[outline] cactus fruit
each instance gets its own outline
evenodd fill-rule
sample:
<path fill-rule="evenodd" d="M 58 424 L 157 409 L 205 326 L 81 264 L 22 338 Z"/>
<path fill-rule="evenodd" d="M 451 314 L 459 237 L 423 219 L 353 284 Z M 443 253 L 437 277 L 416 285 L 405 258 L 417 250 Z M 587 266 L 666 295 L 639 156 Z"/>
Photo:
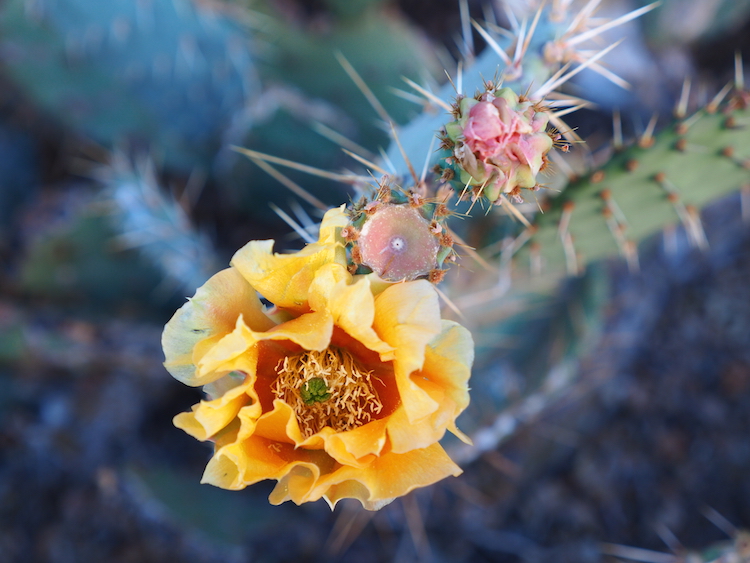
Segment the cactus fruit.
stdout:
<path fill-rule="evenodd" d="M 453 239 L 444 226 L 445 218 L 450 214 L 444 202 L 429 200 L 415 191 L 407 193 L 397 187 L 391 186 L 389 177 L 384 177 L 380 184 L 377 195 L 371 200 L 364 198 L 349 209 L 351 223 L 342 229 L 342 237 L 346 240 L 351 271 L 361 273 L 374 271 L 381 279 L 390 282 L 415 279 L 425 277 L 433 283 L 440 282 L 445 274 L 445 266 L 454 261 L 456 256 L 453 246 Z"/>

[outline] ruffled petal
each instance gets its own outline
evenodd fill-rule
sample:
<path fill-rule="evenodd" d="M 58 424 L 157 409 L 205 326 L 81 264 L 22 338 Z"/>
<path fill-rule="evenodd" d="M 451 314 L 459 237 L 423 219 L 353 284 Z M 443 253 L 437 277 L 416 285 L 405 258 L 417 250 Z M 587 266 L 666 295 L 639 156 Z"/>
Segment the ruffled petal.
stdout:
<path fill-rule="evenodd" d="M 408 419 L 413 422 L 427 416 L 438 408 L 438 404 L 410 378 L 411 374 L 421 369 L 424 362 L 426 345 L 441 331 L 440 311 L 437 295 L 433 286 L 424 279 L 412 282 L 396 284 L 384 291 L 376 298 L 374 328 L 383 340 L 395 348 L 395 356 L 394 369 L 398 388 Z"/>
<path fill-rule="evenodd" d="M 174 425 L 199 440 L 204 441 L 214 436 L 235 419 L 241 409 L 251 403 L 253 409 L 257 412 L 256 416 L 260 415 L 260 405 L 247 394 L 252 388 L 255 378 L 248 375 L 243 383 L 231 389 L 217 399 L 210 401 L 203 401 L 192 407 L 192 413 L 181 413 L 174 417 Z"/>
<path fill-rule="evenodd" d="M 430 342 L 426 350 L 424 364 L 420 374 L 424 380 L 430 382 L 445 393 L 446 399 L 450 401 L 452 407 L 447 414 L 449 422 L 448 429 L 462 439 L 468 440 L 455 426 L 455 419 L 468 405 L 470 400 L 468 383 L 474 358 L 474 343 L 470 332 L 463 326 L 453 321 L 447 320 L 442 320 L 442 330 L 439 336 Z"/>
<path fill-rule="evenodd" d="M 255 436 L 243 440 L 234 442 L 217 449 L 207 465 L 201 482 L 232 490 L 238 490 L 265 479 L 280 479 L 286 472 L 295 454 L 293 447 L 287 444 L 283 444 Z"/>
<path fill-rule="evenodd" d="M 273 409 L 269 412 L 263 414 L 258 421 L 255 430 L 255 434 L 260 437 L 282 443 L 294 444 L 296 448 L 303 440 L 295 414 L 291 407 L 282 400 L 276 399 L 273 403 Z"/>
<path fill-rule="evenodd" d="M 162 344 L 166 359 L 164 364 L 169 373 L 178 380 L 188 385 L 197 386 L 209 383 L 213 379 L 197 376 L 194 351 L 199 344 L 211 346 L 233 330 L 239 317 L 242 316 L 247 324 L 255 330 L 264 331 L 275 325 L 263 312 L 263 308 L 254 289 L 234 269 L 228 268 L 216 274 L 197 290 L 195 296 L 179 309 L 165 327 L 162 336 Z"/>
<path fill-rule="evenodd" d="M 320 498 L 321 492 L 315 499 L 309 497 L 319 481 L 321 475 L 334 472 L 339 465 L 322 450 L 294 449 L 290 444 L 282 444 L 260 437 L 254 436 L 246 440 L 236 442 L 218 449 L 207 465 L 201 482 L 233 490 L 237 490 L 265 479 L 273 479 L 279 481 L 268 499 L 273 504 L 279 504 L 287 500 L 291 500 L 298 504 Z"/>
<path fill-rule="evenodd" d="M 377 510 L 397 497 L 402 496 L 415 489 L 433 484 L 449 476 L 458 476 L 463 472 L 450 458 L 439 444 L 434 444 L 426 448 L 399 454 L 389 452 L 375 458 L 370 464 L 363 468 L 356 468 L 345 466 L 330 474 L 321 476 L 316 485 L 309 493 L 309 500 L 316 500 L 323 495 L 332 508 L 341 498 L 356 498 L 367 510 Z"/>
<path fill-rule="evenodd" d="M 435 419 L 436 411 L 416 422 L 409 421 L 408 416 L 404 408 L 399 408 L 389 417 L 387 432 L 393 453 L 404 453 L 412 450 L 426 447 L 438 441 L 444 436 L 448 422 L 447 420 L 440 421 Z M 442 397 L 431 397 L 434 399 L 442 399 Z"/>
<path fill-rule="evenodd" d="M 256 341 L 267 340 L 287 340 L 295 343 L 307 350 L 323 351 L 329 346 L 334 326 L 332 315 L 329 311 L 323 310 L 304 314 L 294 319 L 275 327 L 265 333 L 254 332 L 253 335 Z"/>
<path fill-rule="evenodd" d="M 333 327 L 333 321 L 329 312 L 325 311 L 307 313 L 285 323 L 277 325 L 265 332 L 257 332 L 250 329 L 244 322 L 242 317 L 238 318 L 235 330 L 226 335 L 203 354 L 200 360 L 196 361 L 199 377 L 206 382 L 212 381 L 217 371 L 230 371 L 238 368 L 234 367 L 237 362 L 242 362 L 244 356 L 248 354 L 258 354 L 253 348 L 258 342 L 265 340 L 281 340 L 294 342 L 305 349 L 322 351 L 326 349 L 330 343 Z"/>
<path fill-rule="evenodd" d="M 257 352 L 251 349 L 255 342 L 252 336 L 253 332 L 245 323 L 241 314 L 237 319 L 233 330 L 217 340 L 203 341 L 196 346 L 194 353 L 194 363 L 196 367 L 196 380 L 208 383 L 215 381 L 219 376 L 234 370 L 249 371 L 236 366 L 243 366 L 249 362 L 251 363 L 253 372 L 257 358 Z"/>
<path fill-rule="evenodd" d="M 344 432 L 332 433 L 325 441 L 325 450 L 340 463 L 360 467 L 370 462 L 372 455 L 379 455 L 385 446 L 386 442 L 386 430 L 388 422 L 388 418 L 372 421 L 358 428 Z"/>
<path fill-rule="evenodd" d="M 293 409 L 285 401 L 274 400 L 273 409 L 259 417 L 255 426 L 254 435 L 281 443 L 293 444 L 295 448 L 303 448 L 309 450 L 324 450 L 339 463 L 360 467 L 369 462 L 371 455 L 380 453 L 386 442 L 386 431 L 387 419 L 373 421 L 350 431 L 338 432 L 329 427 L 324 428 L 306 439 L 301 432 Z"/>
<path fill-rule="evenodd" d="M 362 277 L 352 284 L 352 276 L 341 265 L 331 264 L 320 268 L 310 289 L 310 307 L 315 310 L 328 310 L 332 314 L 335 325 L 363 344 L 368 348 L 381 354 L 381 360 L 385 362 L 394 358 L 394 347 L 383 341 L 372 327 L 375 315 L 375 303 L 369 277 Z"/>
<path fill-rule="evenodd" d="M 308 245 L 298 252 L 287 254 L 272 253 L 274 240 L 252 241 L 235 253 L 231 263 L 250 284 L 276 306 L 296 310 L 303 310 L 307 307 L 308 291 L 318 269 L 327 264 L 336 263 L 346 266 L 345 250 L 342 241 L 337 240 L 337 231 L 348 223 L 342 207 L 329 211 L 326 215 L 321 226 L 319 242 Z"/>
<path fill-rule="evenodd" d="M 422 369 L 412 374 L 411 380 L 423 390 L 438 406 L 431 414 L 417 421 L 410 421 L 404 409 L 397 409 L 388 419 L 388 432 L 392 451 L 399 453 L 425 447 L 441 439 L 447 428 L 463 440 L 468 441 L 467 437 L 456 428 L 455 418 L 465 409 L 469 402 L 468 383 L 473 356 L 473 342 L 469 331 L 454 321 L 443 320 L 441 333 L 428 344 L 425 353 L 425 359 Z"/>

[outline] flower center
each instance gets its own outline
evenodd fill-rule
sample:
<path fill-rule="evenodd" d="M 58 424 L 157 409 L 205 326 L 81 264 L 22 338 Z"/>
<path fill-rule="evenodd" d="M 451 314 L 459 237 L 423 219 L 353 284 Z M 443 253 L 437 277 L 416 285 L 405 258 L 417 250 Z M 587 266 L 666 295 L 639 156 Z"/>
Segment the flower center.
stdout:
<path fill-rule="evenodd" d="M 403 238 L 398 236 L 394 236 L 390 242 L 390 246 L 392 250 L 398 253 L 404 250 L 406 246 L 406 242 Z"/>
<path fill-rule="evenodd" d="M 372 371 L 363 371 L 350 353 L 341 349 L 330 348 L 321 352 L 311 351 L 283 358 L 276 366 L 277 378 L 272 386 L 272 391 L 276 397 L 286 402 L 294 411 L 303 435 L 308 437 L 329 426 L 336 431 L 347 431 L 358 427 L 370 421 L 383 410 L 383 405 L 374 388 Z"/>

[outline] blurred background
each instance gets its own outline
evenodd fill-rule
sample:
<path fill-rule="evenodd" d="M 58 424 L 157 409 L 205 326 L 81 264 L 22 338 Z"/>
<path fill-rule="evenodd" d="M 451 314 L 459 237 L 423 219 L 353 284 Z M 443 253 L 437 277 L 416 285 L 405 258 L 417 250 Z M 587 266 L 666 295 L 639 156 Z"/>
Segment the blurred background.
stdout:
<path fill-rule="evenodd" d="M 288 214 L 304 227 L 322 216 L 316 201 L 298 197 L 230 147 L 237 145 L 330 170 L 357 168 L 336 142 L 343 135 L 359 154 L 374 155 L 389 142 L 375 113 L 334 56 L 342 52 L 398 123 L 406 123 L 421 110 L 404 91 L 403 75 L 421 83 L 441 84 L 461 53 L 459 1 L 399 0 L 1 0 L 0 13 L 0 562 L 286 562 L 299 561 L 580 562 L 613 561 L 613 543 L 678 555 L 729 540 L 750 523 L 750 233 L 737 214 L 739 194 L 717 202 L 703 213 L 709 250 L 683 249 L 666 260 L 653 242 L 644 244 L 639 275 L 615 261 L 597 268 L 608 281 L 604 290 L 588 277 L 564 283 L 552 308 L 525 328 L 550 347 L 569 345 L 556 336 L 567 312 L 596 298 L 597 315 L 575 353 L 576 380 L 554 399 L 535 406 L 498 444 L 463 464 L 465 475 L 411 494 L 373 515 L 345 501 L 333 512 L 324 504 L 269 506 L 270 483 L 231 493 L 198 484 L 211 450 L 173 427 L 170 419 L 199 400 L 200 393 L 173 380 L 161 366 L 160 330 L 176 309 L 241 246 L 253 238 L 276 238 L 278 250 L 303 244 L 279 214 Z M 750 60 L 750 0 L 664 0 L 661 7 L 611 35 L 627 39 L 607 57 L 608 66 L 633 85 L 627 91 L 585 71 L 568 88 L 597 105 L 567 117 L 596 157 L 612 139 L 612 111 L 620 111 L 626 138 L 642 133 L 654 112 L 666 124 L 686 76 L 693 78 L 693 104 L 704 104 L 733 77 L 735 52 Z M 477 366 L 509 394 L 523 393 L 525 369 L 537 369 L 534 347 L 492 346 L 493 334 L 475 335 L 489 352 Z M 347 186 L 290 171 L 288 175 L 329 207 L 348 201 Z M 508 23 L 504 4 L 468 0 L 471 17 Z M 613 16 L 645 4 L 635 0 L 603 0 L 600 12 Z"/>

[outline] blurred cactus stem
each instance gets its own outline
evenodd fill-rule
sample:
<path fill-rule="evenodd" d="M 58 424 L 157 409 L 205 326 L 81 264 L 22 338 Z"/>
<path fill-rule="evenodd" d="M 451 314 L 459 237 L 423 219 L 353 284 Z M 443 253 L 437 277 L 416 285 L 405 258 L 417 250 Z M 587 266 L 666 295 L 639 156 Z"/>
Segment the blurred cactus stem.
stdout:
<path fill-rule="evenodd" d="M 252 19 L 246 11 L 223 3 L 186 0 L 151 0 L 147 2 L 127 0 L 7 0 L 0 5 L 0 54 L 6 75 L 34 104 L 61 124 L 112 149 L 117 143 L 126 142 L 153 151 L 169 167 L 187 173 L 197 166 L 209 169 L 231 122 L 259 92 L 250 26 Z"/>
<path fill-rule="evenodd" d="M 164 276 L 165 283 L 173 288 L 178 287 L 189 294 L 202 285 L 218 268 L 219 260 L 209 239 L 195 228 L 181 205 L 159 187 L 153 162 L 144 158 L 134 165 L 124 153 L 118 151 L 113 154 L 110 163 L 96 168 L 93 175 L 105 186 L 103 196 L 108 205 L 112 225 L 117 233 L 116 242 L 119 248 L 136 248 L 145 259 L 158 268 Z"/>

